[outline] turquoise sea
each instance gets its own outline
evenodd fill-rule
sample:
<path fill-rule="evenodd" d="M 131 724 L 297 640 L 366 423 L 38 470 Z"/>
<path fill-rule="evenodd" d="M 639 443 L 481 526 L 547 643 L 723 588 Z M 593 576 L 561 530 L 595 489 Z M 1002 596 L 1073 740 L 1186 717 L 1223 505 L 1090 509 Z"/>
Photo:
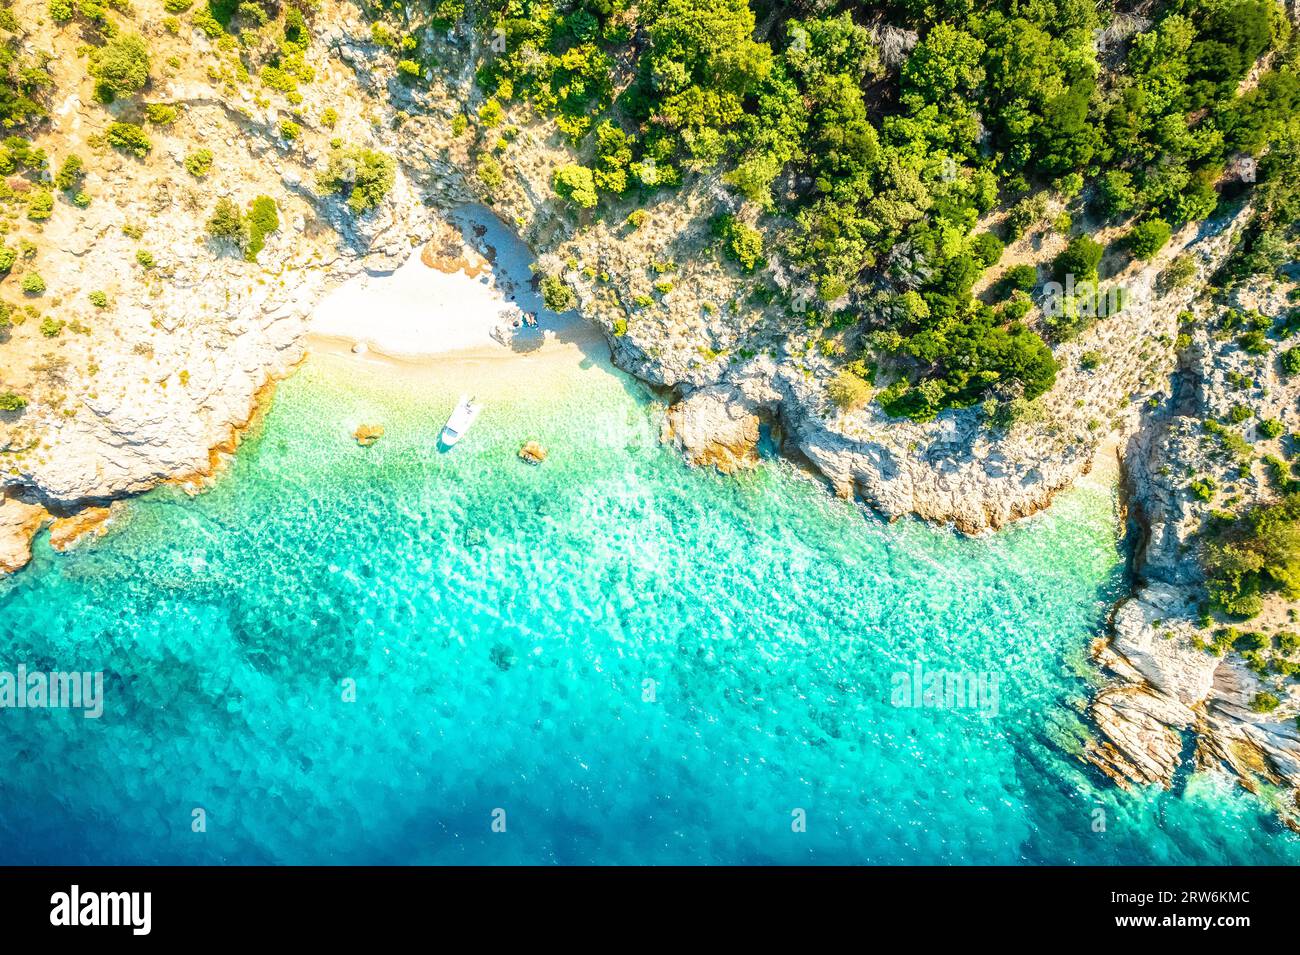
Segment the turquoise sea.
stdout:
<path fill-rule="evenodd" d="M 0 863 L 1255 863 L 1300 862 L 1300 839 L 1279 827 L 1264 803 L 1215 778 L 1188 773 L 1173 792 L 1119 793 L 1076 759 L 1092 670 L 1085 651 L 1123 582 L 1111 493 L 1084 487 L 1012 529 L 977 541 L 907 520 L 889 526 L 775 459 L 736 479 L 688 469 L 657 441 L 659 407 L 628 380 L 590 362 L 556 377 L 518 373 L 516 383 L 489 387 L 488 408 L 459 448 L 440 454 L 436 435 L 462 384 L 455 376 L 360 368 L 345 358 L 318 355 L 280 386 L 269 414 L 212 490 L 193 499 L 170 487 L 139 498 L 109 537 L 61 556 L 39 538 L 32 566 L 0 584 L 0 668 L 104 670 L 106 703 L 101 720 L 57 710 L 0 710 Z M 896 677 L 919 665 L 998 680 L 995 708 L 895 706 Z M 540 468 L 517 461 L 517 448 L 534 437 L 551 451 Z M 359 422 L 383 423 L 386 436 L 365 450 L 350 435 Z"/>

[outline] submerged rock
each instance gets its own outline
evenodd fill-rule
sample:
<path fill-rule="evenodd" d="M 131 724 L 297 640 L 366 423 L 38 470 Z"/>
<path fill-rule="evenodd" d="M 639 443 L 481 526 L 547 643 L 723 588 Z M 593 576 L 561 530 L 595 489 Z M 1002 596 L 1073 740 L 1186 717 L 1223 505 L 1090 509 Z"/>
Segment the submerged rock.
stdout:
<path fill-rule="evenodd" d="M 384 435 L 386 429 L 381 425 L 372 425 L 362 424 L 357 427 L 354 433 L 354 437 L 359 445 L 363 447 L 369 447 L 375 443 L 378 439 Z"/>
<path fill-rule="evenodd" d="M 539 443 L 535 441 L 529 441 L 522 447 L 518 453 L 519 458 L 524 461 L 531 464 L 540 464 L 545 460 L 548 454 L 547 450 Z"/>
<path fill-rule="evenodd" d="M 514 665 L 516 658 L 514 650 L 503 644 L 495 644 L 490 651 L 490 658 L 497 667 L 504 672 L 509 670 Z"/>
<path fill-rule="evenodd" d="M 70 516 L 55 520 L 51 526 L 50 535 L 50 544 L 56 551 L 65 552 L 74 548 L 89 539 L 101 538 L 107 534 L 111 521 L 119 515 L 122 508 L 121 502 L 117 502 L 108 507 L 88 507 Z"/>

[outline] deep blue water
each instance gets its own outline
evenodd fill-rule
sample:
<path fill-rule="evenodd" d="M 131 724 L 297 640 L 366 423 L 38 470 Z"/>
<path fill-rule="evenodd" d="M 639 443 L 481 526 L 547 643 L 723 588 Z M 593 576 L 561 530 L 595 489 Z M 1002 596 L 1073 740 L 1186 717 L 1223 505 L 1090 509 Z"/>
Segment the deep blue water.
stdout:
<path fill-rule="evenodd" d="M 1298 861 L 1300 846 L 1261 802 L 1214 777 L 1191 775 L 1176 792 L 1120 793 L 1076 759 L 1092 670 L 1085 651 L 1123 582 L 1110 494 L 1083 488 L 1007 532 L 975 541 L 909 521 L 886 525 L 776 461 L 735 479 L 687 469 L 657 441 L 655 409 L 623 380 L 596 367 L 500 390 L 461 447 L 441 455 L 434 444 L 458 382 L 346 371 L 342 359 L 317 358 L 281 387 L 266 421 L 212 491 L 193 499 L 167 488 L 133 502 L 126 519 L 104 540 L 60 556 L 39 539 L 32 567 L 0 584 L 0 665 L 105 671 L 106 711 L 97 721 L 69 711 L 0 709 L 0 862 L 474 862 L 1253 863 Z M 998 680 L 997 709 L 895 706 L 893 688 L 917 664 Z M 541 438 L 552 454 L 541 468 L 520 464 L 514 453 L 525 438 Z M 361 420 L 383 422 L 388 433 L 371 449 L 358 448 L 349 432 Z M 191 831 L 195 808 L 205 811 L 206 832 Z"/>

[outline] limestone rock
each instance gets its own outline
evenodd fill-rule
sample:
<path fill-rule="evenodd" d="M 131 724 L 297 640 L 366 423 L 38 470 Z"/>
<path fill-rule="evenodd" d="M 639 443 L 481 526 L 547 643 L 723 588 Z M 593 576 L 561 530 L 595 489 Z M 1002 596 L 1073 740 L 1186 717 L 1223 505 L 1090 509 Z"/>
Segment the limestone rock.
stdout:
<path fill-rule="evenodd" d="M 30 546 L 33 537 L 52 519 L 45 507 L 25 502 L 13 496 L 2 496 L 0 500 L 0 573 L 11 573 L 25 566 L 31 558 Z"/>
<path fill-rule="evenodd" d="M 381 425 L 360 424 L 354 431 L 354 437 L 358 444 L 363 447 L 370 447 L 375 443 L 385 434 L 385 428 Z"/>
<path fill-rule="evenodd" d="M 546 449 L 542 445 L 535 441 L 530 441 L 523 445 L 518 453 L 519 458 L 524 461 L 531 464 L 540 464 L 546 460 L 548 453 Z"/>
<path fill-rule="evenodd" d="M 50 543 L 53 549 L 60 552 L 65 552 L 78 546 L 87 540 L 104 537 L 108 532 L 111 521 L 120 516 L 123 506 L 121 502 L 116 502 L 112 505 L 105 507 L 87 507 L 70 516 L 57 519 L 52 524 L 50 530 Z"/>
<path fill-rule="evenodd" d="M 669 408 L 664 425 L 664 440 L 674 442 L 692 464 L 699 466 L 713 466 L 726 475 L 758 464 L 759 416 L 757 407 L 735 391 L 722 387 L 712 387 L 691 393 L 687 398 Z"/>

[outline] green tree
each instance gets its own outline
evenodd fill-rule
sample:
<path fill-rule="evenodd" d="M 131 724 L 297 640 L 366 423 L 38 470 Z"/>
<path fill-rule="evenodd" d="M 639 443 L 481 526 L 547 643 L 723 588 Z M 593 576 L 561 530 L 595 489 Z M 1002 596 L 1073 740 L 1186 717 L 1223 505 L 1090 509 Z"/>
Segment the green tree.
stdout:
<path fill-rule="evenodd" d="M 1104 246 L 1087 236 L 1075 236 L 1057 257 L 1054 264 L 1055 274 L 1063 282 L 1066 275 L 1073 275 L 1076 284 L 1088 280 L 1096 280 L 1098 273 L 1098 268 L 1104 253 Z"/>
<path fill-rule="evenodd" d="M 592 208 L 597 204 L 598 198 L 592 169 L 576 164 L 569 164 L 560 167 L 555 171 L 552 182 L 552 186 L 557 195 L 584 209 Z"/>
<path fill-rule="evenodd" d="M 1171 229 L 1168 223 L 1158 218 L 1146 219 L 1134 227 L 1125 238 L 1125 245 L 1134 256 L 1142 260 L 1149 260 L 1164 247 L 1171 237 Z"/>
<path fill-rule="evenodd" d="M 223 197 L 218 199 L 206 226 L 209 236 L 215 239 L 232 241 L 242 243 L 246 235 L 246 228 L 243 216 L 238 207 L 230 198 Z"/>
<path fill-rule="evenodd" d="M 143 89 L 149 79 L 150 60 L 147 43 L 139 34 L 122 33 L 113 37 L 102 47 L 92 52 L 89 63 L 89 72 L 104 87 L 116 94 L 132 94 Z"/>
<path fill-rule="evenodd" d="M 392 158 L 385 153 L 359 146 L 343 146 L 332 151 L 326 170 L 318 177 L 318 185 L 327 193 L 346 194 L 348 207 L 356 214 L 367 212 L 380 204 L 395 184 L 396 167 Z"/>

